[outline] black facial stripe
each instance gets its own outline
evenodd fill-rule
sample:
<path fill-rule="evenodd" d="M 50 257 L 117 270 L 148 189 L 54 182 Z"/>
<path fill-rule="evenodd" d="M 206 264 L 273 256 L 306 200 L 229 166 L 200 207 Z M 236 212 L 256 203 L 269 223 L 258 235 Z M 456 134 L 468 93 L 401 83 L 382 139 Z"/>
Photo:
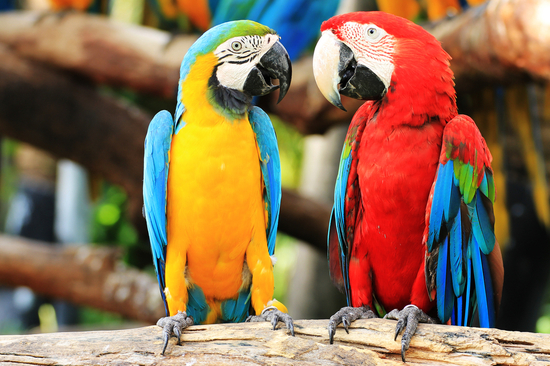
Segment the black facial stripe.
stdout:
<path fill-rule="evenodd" d="M 240 61 L 226 61 L 226 63 L 235 64 L 243 64 L 249 62 L 249 60 L 247 59 Z"/>
<path fill-rule="evenodd" d="M 220 57 L 219 56 L 219 60 L 222 60 L 227 57 L 232 56 L 232 54 L 227 54 L 225 55 L 224 55 Z"/>
<path fill-rule="evenodd" d="M 247 51 L 247 52 L 240 55 L 236 55 L 236 57 L 237 59 L 241 59 L 249 57 L 252 52 L 253 51 Z"/>

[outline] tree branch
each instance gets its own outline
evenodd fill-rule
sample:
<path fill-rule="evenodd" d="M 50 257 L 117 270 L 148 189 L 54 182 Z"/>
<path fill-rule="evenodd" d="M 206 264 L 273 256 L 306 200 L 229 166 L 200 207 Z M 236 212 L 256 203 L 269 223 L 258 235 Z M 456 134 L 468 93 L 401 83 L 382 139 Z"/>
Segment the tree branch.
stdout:
<path fill-rule="evenodd" d="M 0 14 L 0 42 L 6 44 L 19 55 L 50 64 L 85 76 L 91 80 L 109 85 L 129 87 L 139 92 L 174 98 L 181 60 L 197 36 L 182 35 L 171 38 L 168 33 L 150 28 L 113 22 L 107 18 L 74 13 L 62 17 L 31 12 Z M 457 87 L 463 90 L 484 83 L 504 84 L 528 78 L 550 80 L 550 25 L 544 20 L 547 4 L 546 0 L 491 0 L 479 7 L 473 8 L 455 17 L 427 26 L 453 58 L 451 65 L 455 74 Z M 295 63 L 292 85 L 286 98 L 280 105 L 276 105 L 274 95 L 262 100 L 262 108 L 278 114 L 305 134 L 322 133 L 331 125 L 348 121 L 362 102 L 353 100 L 345 100 L 347 114 L 329 104 L 316 88 L 311 67 L 311 58 L 306 57 Z"/>
<path fill-rule="evenodd" d="M 156 279 L 151 276 L 132 268 L 127 268 L 119 259 L 120 250 L 107 247 L 96 247 L 88 245 L 62 246 L 9 236 L 0 235 L 0 283 L 9 286 L 26 286 L 43 295 L 120 314 L 125 317 L 154 324 L 165 313 Z"/>
<path fill-rule="evenodd" d="M 166 356 L 161 356 L 161 329 L 155 326 L 125 330 L 46 334 L 15 336 L 0 336 L 0 362 L 21 365 L 67 365 L 72 364 L 85 365 L 127 363 L 143 365 L 174 365 L 189 364 L 212 365 L 372 365 L 403 366 L 400 356 L 400 337 L 394 342 L 393 335 L 396 322 L 382 319 L 358 320 L 351 324 L 349 334 L 339 327 L 333 345 L 328 345 L 327 320 L 295 320 L 296 337 L 290 337 L 285 329 L 272 330 L 269 323 L 243 323 L 193 326 L 183 331 L 182 346 L 176 346 L 174 337 L 169 343 Z M 445 364 L 450 365 L 547 365 L 550 361 L 550 335 L 502 331 L 495 329 L 485 329 L 421 324 L 411 342 L 411 346 L 407 353 L 407 361 L 419 365 Z"/>
<path fill-rule="evenodd" d="M 440 40 L 444 48 L 452 57 L 451 66 L 455 74 L 457 86 L 460 90 L 470 89 L 483 83 L 509 84 L 530 78 L 550 81 L 550 24 L 547 19 L 550 6 L 546 0 L 490 0 L 478 7 L 472 8 L 458 16 L 438 23 L 427 29 Z"/>

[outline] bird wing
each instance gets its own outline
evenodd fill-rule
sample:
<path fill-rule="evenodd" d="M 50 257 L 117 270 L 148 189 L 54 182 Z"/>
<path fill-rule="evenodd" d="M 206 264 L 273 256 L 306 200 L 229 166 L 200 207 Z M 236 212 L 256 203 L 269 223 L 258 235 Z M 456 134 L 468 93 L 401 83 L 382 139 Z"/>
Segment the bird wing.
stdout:
<path fill-rule="evenodd" d="M 349 263 L 354 237 L 356 221 L 361 201 L 357 170 L 357 153 L 363 130 L 366 123 L 364 118 L 356 114 L 353 119 L 348 129 L 343 148 L 339 165 L 339 169 L 335 185 L 334 202 L 329 225 L 328 240 L 328 252 L 330 276 L 337 287 L 346 294 L 348 305 L 351 305 L 351 297 L 349 277 Z"/>
<path fill-rule="evenodd" d="M 277 228 L 278 226 L 281 197 L 281 170 L 279 154 L 276 135 L 268 115 L 261 109 L 257 107 L 252 107 L 249 112 L 249 120 L 255 135 L 260 154 L 261 168 L 264 186 L 264 200 L 268 217 L 268 221 L 266 231 L 268 246 L 270 256 L 274 255 Z"/>
<path fill-rule="evenodd" d="M 162 297 L 168 314 L 167 304 L 164 292 L 165 284 L 165 278 L 164 274 L 165 266 L 167 241 L 166 224 L 167 219 L 166 214 L 166 194 L 169 163 L 169 154 L 174 126 L 174 122 L 171 114 L 166 111 L 161 111 L 155 115 L 149 126 L 145 141 L 144 170 L 143 195 L 144 201 L 144 215 L 146 220 L 155 267 Z"/>
<path fill-rule="evenodd" d="M 449 122 L 444 129 L 442 146 L 437 173 L 431 191 L 427 207 L 424 241 L 427 247 L 426 258 L 426 281 L 429 295 L 432 299 L 434 290 L 436 294 L 438 315 L 442 322 L 446 322 L 450 317 L 453 324 L 462 325 L 470 325 L 476 309 L 481 327 L 494 327 L 495 309 L 498 305 L 503 275 L 502 261 L 494 233 L 494 224 L 493 203 L 495 199 L 495 187 L 493 179 L 493 172 L 490 165 L 492 158 L 484 139 L 472 119 L 464 115 L 458 115 Z"/>

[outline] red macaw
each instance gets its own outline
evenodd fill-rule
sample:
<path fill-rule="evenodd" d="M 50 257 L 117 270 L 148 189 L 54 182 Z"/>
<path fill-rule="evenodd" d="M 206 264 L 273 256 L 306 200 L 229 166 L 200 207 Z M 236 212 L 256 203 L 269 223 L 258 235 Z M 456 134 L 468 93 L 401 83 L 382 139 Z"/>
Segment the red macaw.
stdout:
<path fill-rule="evenodd" d="M 336 185 L 329 237 L 329 255 L 331 278 L 346 294 L 348 305 L 330 318 L 329 335 L 331 344 L 337 324 L 343 323 L 346 330 L 349 323 L 361 317 L 374 317 L 375 303 L 390 311 L 385 317 L 398 320 L 395 337 L 405 328 L 401 348 L 402 359 L 419 322 L 435 322 L 435 315 L 444 323 L 471 325 L 473 319 L 484 327 L 492 327 L 500 299 L 503 280 L 502 256 L 494 235 L 493 203 L 495 195 L 490 152 L 474 121 L 468 116 L 457 114 L 453 76 L 449 63 L 450 58 L 435 38 L 419 26 L 403 18 L 381 12 L 359 12 L 336 16 L 323 23 L 321 38 L 316 46 L 313 63 L 316 81 L 322 93 L 333 104 L 343 109 L 340 94 L 366 101 L 353 117 L 343 149 Z"/>

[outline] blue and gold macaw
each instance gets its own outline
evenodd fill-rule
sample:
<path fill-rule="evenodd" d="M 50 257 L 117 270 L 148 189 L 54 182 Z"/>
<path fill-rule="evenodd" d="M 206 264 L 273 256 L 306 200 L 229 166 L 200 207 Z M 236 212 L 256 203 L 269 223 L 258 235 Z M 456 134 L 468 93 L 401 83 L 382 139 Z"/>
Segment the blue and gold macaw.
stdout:
<path fill-rule="evenodd" d="M 235 21 L 222 24 L 204 33 L 187 52 L 181 66 L 175 118 L 167 111 L 160 111 L 151 121 L 145 142 L 144 177 L 144 208 L 157 275 L 168 317 L 159 319 L 158 325 L 164 328 L 164 351 L 171 335 L 178 336 L 187 325 L 220 322 L 243 322 L 252 314 L 252 321 L 269 320 L 275 325 L 281 319 L 293 333 L 293 324 L 285 306 L 273 298 L 273 259 L 281 196 L 280 164 L 275 133 L 267 114 L 251 104 L 254 96 L 266 95 L 280 87 L 279 101 L 283 98 L 289 87 L 291 76 L 290 60 L 275 31 L 258 23 L 250 21 Z M 272 79 L 279 79 L 279 87 L 271 83 Z"/>

